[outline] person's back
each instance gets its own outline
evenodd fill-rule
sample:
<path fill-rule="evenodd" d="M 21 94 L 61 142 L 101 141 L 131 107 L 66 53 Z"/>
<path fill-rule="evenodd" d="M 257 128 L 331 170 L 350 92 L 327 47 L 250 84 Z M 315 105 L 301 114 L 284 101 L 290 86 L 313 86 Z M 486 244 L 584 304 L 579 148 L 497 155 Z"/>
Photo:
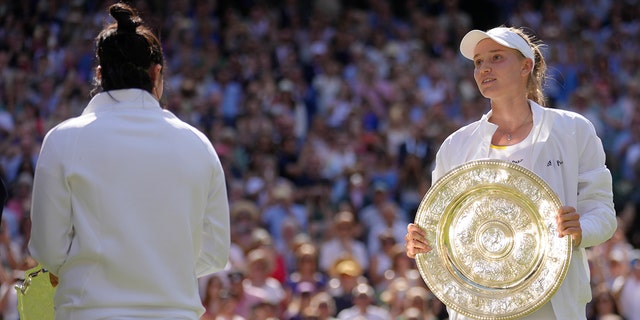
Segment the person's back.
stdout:
<path fill-rule="evenodd" d="M 50 131 L 45 138 L 37 166 L 33 194 L 31 251 L 34 257 L 60 279 L 55 298 L 56 319 L 129 319 L 133 318 L 176 319 L 197 319 L 204 311 L 198 292 L 197 277 L 221 270 L 229 258 L 229 214 L 223 171 L 215 151 L 205 135 L 160 107 L 158 101 L 162 91 L 156 77 L 151 90 L 126 85 L 119 87 L 102 84 L 104 91 L 93 98 L 81 116 L 65 121 Z M 99 59 L 101 47 L 117 34 L 102 37 L 98 44 Z M 140 68 L 143 72 L 162 64 L 152 59 L 152 68 Z M 104 78 L 109 70 L 100 58 Z M 151 76 L 161 77 L 160 69 Z M 133 59 L 132 66 L 139 64 Z"/>

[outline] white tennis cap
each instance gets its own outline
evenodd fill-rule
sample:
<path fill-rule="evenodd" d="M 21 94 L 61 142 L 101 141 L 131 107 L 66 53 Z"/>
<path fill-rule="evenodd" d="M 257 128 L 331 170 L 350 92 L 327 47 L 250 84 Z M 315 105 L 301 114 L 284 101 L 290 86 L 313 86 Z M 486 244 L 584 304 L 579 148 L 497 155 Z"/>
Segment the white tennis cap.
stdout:
<path fill-rule="evenodd" d="M 460 50 L 463 56 L 471 60 L 473 60 L 474 53 L 473 52 L 477 44 L 483 39 L 490 38 L 503 46 L 518 50 L 527 58 L 530 58 L 535 64 L 534 52 L 526 40 L 516 33 L 505 27 L 498 27 L 487 31 L 475 30 L 469 31 L 463 38 L 460 45 Z"/>

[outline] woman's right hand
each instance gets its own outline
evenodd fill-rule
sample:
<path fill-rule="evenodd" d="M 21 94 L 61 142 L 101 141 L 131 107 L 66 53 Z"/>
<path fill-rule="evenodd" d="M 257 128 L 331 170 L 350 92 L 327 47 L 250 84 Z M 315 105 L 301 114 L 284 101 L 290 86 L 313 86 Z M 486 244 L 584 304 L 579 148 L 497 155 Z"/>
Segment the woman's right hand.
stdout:
<path fill-rule="evenodd" d="M 429 244 L 426 238 L 426 234 L 424 230 L 414 223 L 410 223 L 407 228 L 407 233 L 405 237 L 405 243 L 406 253 L 408 257 L 413 258 L 420 253 L 425 253 L 430 252 L 432 248 Z"/>

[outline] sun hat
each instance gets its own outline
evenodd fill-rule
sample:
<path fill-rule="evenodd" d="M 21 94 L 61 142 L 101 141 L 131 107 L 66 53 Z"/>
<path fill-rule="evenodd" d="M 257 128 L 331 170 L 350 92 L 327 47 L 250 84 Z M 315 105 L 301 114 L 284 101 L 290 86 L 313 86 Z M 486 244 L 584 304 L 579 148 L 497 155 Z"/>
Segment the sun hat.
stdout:
<path fill-rule="evenodd" d="M 363 270 L 359 263 L 355 260 L 351 258 L 343 258 L 345 259 L 340 259 L 335 262 L 332 268 L 329 273 L 334 277 L 338 277 L 342 275 L 345 275 L 353 277 L 358 277 L 363 274 Z"/>
<path fill-rule="evenodd" d="M 488 30 L 489 31 L 473 30 L 469 31 L 463 38 L 460 44 L 460 51 L 464 57 L 473 60 L 474 56 L 474 49 L 479 42 L 484 39 L 489 38 L 506 47 L 518 50 L 520 52 L 527 58 L 531 59 L 535 63 L 534 53 L 531 47 L 526 40 L 519 35 L 517 33 L 506 27 L 499 27 Z"/>

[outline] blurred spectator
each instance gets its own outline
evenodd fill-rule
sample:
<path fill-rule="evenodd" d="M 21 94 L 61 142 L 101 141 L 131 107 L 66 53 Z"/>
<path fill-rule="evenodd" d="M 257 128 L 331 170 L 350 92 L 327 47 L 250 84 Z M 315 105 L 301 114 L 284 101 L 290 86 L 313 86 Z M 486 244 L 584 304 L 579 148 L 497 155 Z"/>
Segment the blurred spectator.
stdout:
<path fill-rule="evenodd" d="M 276 124 L 280 125 L 282 130 L 286 129 L 286 131 L 280 131 L 280 137 L 291 135 L 300 140 L 304 139 L 307 133 L 309 117 L 307 107 L 297 94 L 295 85 L 293 81 L 289 79 L 283 79 L 278 82 L 278 93 L 268 109 Z"/>
<path fill-rule="evenodd" d="M 249 252 L 256 251 L 254 250 L 258 249 L 265 254 L 260 254 L 268 260 L 268 265 L 269 269 L 267 275 L 272 278 L 278 280 L 278 282 L 283 283 L 287 277 L 287 265 L 284 257 L 274 246 L 273 239 L 269 233 L 264 228 L 257 228 L 252 231 L 252 246 L 246 252 L 246 257 L 248 261 Z M 249 268 L 247 261 L 246 270 Z"/>
<path fill-rule="evenodd" d="M 235 303 L 234 304 L 233 314 L 238 315 L 246 319 L 248 319 L 251 315 L 253 307 L 267 298 L 262 295 L 262 292 L 256 292 L 245 290 L 244 279 L 245 281 L 245 275 L 243 271 L 239 270 L 230 270 L 228 273 L 229 288 L 228 292 L 229 298 L 233 299 Z"/>
<path fill-rule="evenodd" d="M 377 251 L 371 252 L 370 257 L 370 264 L 369 279 L 372 286 L 379 292 L 382 287 L 387 285 L 385 277 L 386 271 L 392 269 L 393 260 L 393 256 L 395 253 L 394 247 L 398 242 L 391 231 L 387 229 L 383 232 L 379 233 L 377 238 L 380 243 L 378 247 Z"/>
<path fill-rule="evenodd" d="M 332 297 L 335 304 L 336 312 L 340 312 L 344 309 L 350 308 L 353 304 L 353 290 L 358 284 L 367 282 L 367 280 L 364 276 L 363 270 L 356 260 L 349 258 L 337 260 L 329 272 L 331 278 L 328 286 L 327 291 Z"/>
<path fill-rule="evenodd" d="M 381 205 L 379 213 L 382 219 L 381 224 L 375 225 L 368 231 L 367 246 L 369 250 L 369 254 L 373 254 L 381 251 L 381 246 L 380 235 L 386 232 L 390 232 L 396 243 L 402 243 L 404 240 L 404 236 L 406 233 L 406 223 L 409 221 L 402 217 L 401 209 L 400 209 L 396 202 L 392 201 L 388 201 Z"/>
<path fill-rule="evenodd" d="M 341 204 L 346 204 L 353 208 L 354 212 L 358 212 L 371 203 L 371 196 L 368 189 L 369 183 L 361 170 L 351 170 L 345 173 L 345 178 L 343 181 L 345 185 L 345 190 L 337 192 L 340 193 L 335 201 Z"/>
<path fill-rule="evenodd" d="M 399 278 L 403 278 L 412 286 L 421 285 L 422 280 L 415 264 L 415 260 L 408 258 L 404 249 L 404 243 L 396 243 L 390 250 L 389 255 L 391 259 L 391 267 L 384 272 L 384 279 L 379 284 L 380 289 L 384 290 L 388 284 Z"/>
<path fill-rule="evenodd" d="M 240 199 L 231 203 L 230 214 L 230 218 L 233 222 L 231 225 L 231 240 L 232 244 L 230 256 L 230 261 L 231 267 L 243 269 L 245 266 L 245 253 L 252 249 L 255 244 L 255 241 L 253 233 L 261 224 L 260 217 L 260 212 L 258 206 L 252 201 Z"/>
<path fill-rule="evenodd" d="M 379 300 L 385 307 L 390 313 L 393 318 L 396 318 L 401 316 L 405 310 L 406 298 L 407 291 L 409 290 L 410 286 L 409 282 L 403 278 L 396 278 L 386 285 L 384 289 L 378 290 L 376 291 L 381 293 L 380 294 Z"/>
<path fill-rule="evenodd" d="M 295 250 L 295 271 L 290 274 L 286 282 L 286 288 L 288 292 L 293 295 L 299 294 L 298 290 L 301 284 L 306 283 L 307 287 L 312 286 L 316 292 L 317 291 L 324 290 L 328 281 L 328 276 L 319 270 L 318 263 L 318 248 L 312 243 L 303 243 Z"/>
<path fill-rule="evenodd" d="M 369 266 L 369 256 L 365 244 L 354 237 L 354 231 L 356 221 L 352 212 L 348 211 L 342 211 L 335 214 L 333 220 L 332 237 L 320 244 L 319 265 L 321 271 L 329 273 L 334 265 L 339 261 L 346 258 L 352 259 L 356 262 L 363 273 L 368 272 Z"/>
<path fill-rule="evenodd" d="M 299 232 L 306 232 L 308 225 L 308 214 L 304 205 L 297 203 L 296 195 L 296 191 L 291 183 L 287 180 L 281 180 L 271 189 L 271 197 L 272 201 L 264 208 L 262 215 L 262 222 L 267 228 L 273 239 L 275 248 L 282 253 L 287 252 L 288 240 Z"/>
<path fill-rule="evenodd" d="M 329 230 L 332 216 L 334 211 L 334 206 L 331 201 L 331 182 L 327 180 L 324 180 L 320 182 L 306 187 L 306 194 L 305 203 L 309 217 L 309 228 L 308 232 L 309 236 L 313 241 L 318 242 L 322 241 Z M 319 166 L 320 168 L 318 157 L 312 160 L 314 166 L 309 169 L 319 173 Z"/>
<path fill-rule="evenodd" d="M 222 297 L 225 289 L 225 285 L 222 279 L 220 274 L 213 274 L 207 279 L 205 287 L 205 291 L 202 302 L 206 310 L 203 316 L 207 319 L 214 319 L 213 317 L 221 312 L 223 302 L 225 302 Z"/>
<path fill-rule="evenodd" d="M 439 319 L 438 314 L 439 316 L 444 308 L 442 304 L 438 302 L 434 295 L 425 288 L 421 286 L 413 286 L 407 290 L 405 301 L 405 312 L 411 309 L 414 309 L 418 311 L 420 316 L 418 319 L 423 320 L 435 320 Z"/>
<path fill-rule="evenodd" d="M 264 300 L 254 305 L 252 309 L 251 315 L 247 320 L 276 320 L 281 319 L 280 312 L 280 307 L 278 304 L 268 301 Z"/>
<path fill-rule="evenodd" d="M 304 310 L 310 306 L 312 296 L 317 292 L 316 286 L 313 283 L 304 281 L 305 282 L 299 282 L 293 292 L 293 294 L 289 300 L 283 314 L 283 319 L 294 320 L 301 320 L 304 316 Z"/>
<path fill-rule="evenodd" d="M 618 225 L 612 237 L 607 241 L 600 245 L 591 248 L 589 257 L 591 263 L 592 283 L 594 287 L 602 284 L 611 289 L 617 285 L 616 282 L 620 282 L 625 277 L 629 270 L 629 263 L 632 256 L 633 248 L 627 240 L 624 231 L 624 225 L 618 217 Z"/>
<path fill-rule="evenodd" d="M 591 308 L 592 308 L 590 317 L 589 315 L 587 320 L 600 320 L 612 318 L 614 315 L 619 317 L 622 319 L 621 315 L 618 310 L 617 302 L 614 297 L 610 290 L 606 286 L 602 285 L 595 288 L 595 292 L 593 294 L 593 300 L 590 304 Z"/>
<path fill-rule="evenodd" d="M 6 203 L 6 211 L 3 217 L 5 229 L 11 234 L 13 240 L 29 240 L 23 238 L 20 226 L 22 223 L 23 219 L 29 218 L 31 207 L 31 196 L 33 184 L 33 174 L 28 172 L 22 172 L 17 178 L 14 184 L 10 190 L 9 197 Z M 24 247 L 22 251 L 26 250 L 26 247 Z"/>
<path fill-rule="evenodd" d="M 380 226 L 385 226 L 385 224 L 382 212 L 383 208 L 388 202 L 393 200 L 390 194 L 389 186 L 384 182 L 373 183 L 372 189 L 368 191 L 372 193 L 372 199 L 371 203 L 361 209 L 358 213 L 358 219 L 364 226 L 367 232 Z M 401 221 L 406 221 L 402 215 L 398 215 L 398 219 Z"/>
<path fill-rule="evenodd" d="M 310 236 L 306 233 L 300 232 L 293 237 L 289 244 L 287 251 L 283 256 L 284 264 L 285 262 L 286 268 L 287 276 L 297 271 L 298 271 L 298 258 L 297 256 L 301 246 L 309 244 L 310 245 L 315 246 L 315 243 Z"/>
<path fill-rule="evenodd" d="M 18 301 L 18 293 L 15 286 L 22 283 L 24 278 L 25 272 L 30 269 L 35 268 L 38 264 L 32 257 L 26 257 L 24 260 L 20 261 L 18 265 L 13 265 L 9 270 L 4 267 L 0 267 L 0 280 L 2 283 L 0 286 L 0 314 L 3 320 L 19 320 L 20 318 L 17 307 Z M 3 234 L 2 237 L 6 237 Z"/>
<path fill-rule="evenodd" d="M 247 275 L 244 281 L 244 290 L 253 295 L 263 297 L 263 301 L 273 305 L 275 314 L 279 316 L 282 311 L 286 297 L 286 293 L 280 281 L 270 276 L 274 266 L 274 261 L 272 256 L 264 248 L 257 248 L 250 251 L 247 255 Z"/>
<path fill-rule="evenodd" d="M 205 313 L 200 320 L 246 320 L 246 318 L 242 316 L 235 313 L 235 309 L 239 301 L 239 297 L 233 294 L 228 290 L 224 290 L 220 292 L 219 303 L 220 301 L 220 306 L 216 313 Z"/>
<path fill-rule="evenodd" d="M 620 282 L 620 286 L 614 289 L 616 290 L 621 312 L 625 319 L 626 320 L 640 320 L 640 304 L 638 303 L 640 300 L 640 250 L 636 249 L 632 258 L 630 271 L 624 280 Z"/>
<path fill-rule="evenodd" d="M 338 313 L 338 319 L 351 320 L 361 319 L 363 318 L 373 320 L 386 320 L 391 319 L 391 314 L 386 309 L 376 305 L 375 300 L 376 298 L 374 289 L 369 285 L 365 283 L 359 283 L 353 290 L 352 296 L 353 302 L 353 306 L 343 310 Z"/>
<path fill-rule="evenodd" d="M 336 310 L 336 306 L 333 297 L 326 292 L 322 291 L 314 295 L 311 300 L 309 307 L 304 310 L 304 315 L 303 320 L 336 320 L 335 316 L 337 311 Z"/>

